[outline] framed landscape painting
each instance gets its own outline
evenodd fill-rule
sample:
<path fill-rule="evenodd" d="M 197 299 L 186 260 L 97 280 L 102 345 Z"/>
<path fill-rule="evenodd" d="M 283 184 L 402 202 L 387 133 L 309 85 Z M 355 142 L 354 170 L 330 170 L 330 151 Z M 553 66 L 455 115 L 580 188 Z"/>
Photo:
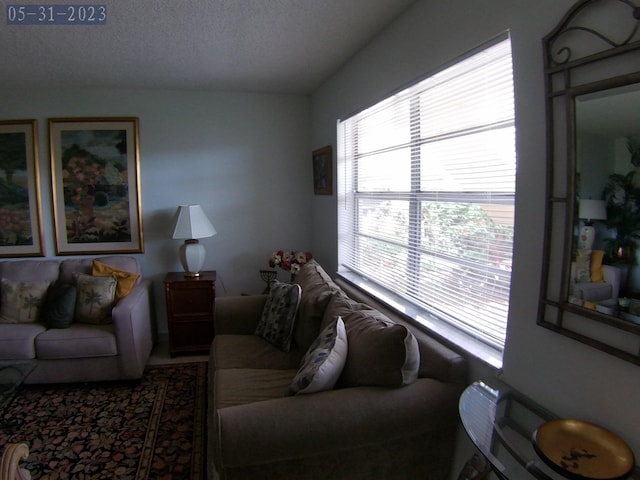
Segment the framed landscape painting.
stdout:
<path fill-rule="evenodd" d="M 24 257 L 45 255 L 42 233 L 42 225 L 39 170 L 37 144 L 37 120 L 0 121 L 0 257 Z"/>
<path fill-rule="evenodd" d="M 138 118 L 52 118 L 49 122 L 54 219 L 56 238 L 56 248 L 59 255 L 113 253 L 143 253 L 138 136 Z"/>

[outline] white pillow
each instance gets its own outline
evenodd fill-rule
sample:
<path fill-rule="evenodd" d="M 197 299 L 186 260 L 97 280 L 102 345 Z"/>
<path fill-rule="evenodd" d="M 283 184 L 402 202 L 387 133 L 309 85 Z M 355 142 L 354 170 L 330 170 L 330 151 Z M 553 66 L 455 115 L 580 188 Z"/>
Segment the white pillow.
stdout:
<path fill-rule="evenodd" d="M 289 388 L 289 393 L 292 395 L 313 393 L 332 389 L 335 385 L 342 372 L 346 361 L 348 347 L 346 330 L 342 317 L 337 317 L 336 321 L 325 328 L 311 345 L 302 360 L 301 365 Z"/>

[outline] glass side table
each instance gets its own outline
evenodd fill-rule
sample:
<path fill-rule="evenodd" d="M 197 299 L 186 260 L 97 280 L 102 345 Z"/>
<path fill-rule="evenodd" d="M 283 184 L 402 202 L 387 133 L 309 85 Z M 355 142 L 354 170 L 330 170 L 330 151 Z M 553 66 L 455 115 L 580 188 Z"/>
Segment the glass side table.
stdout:
<path fill-rule="evenodd" d="M 493 471 L 498 478 L 510 480 L 532 479 L 545 480 L 563 480 L 567 478 L 556 472 L 546 465 L 534 450 L 531 440 L 536 429 L 545 422 L 558 417 L 500 380 L 493 378 L 473 383 L 461 395 L 459 403 L 459 411 L 462 423 L 469 437 L 491 465 Z M 629 480 L 640 480 L 640 469 L 637 465 L 627 478 Z"/>
<path fill-rule="evenodd" d="M 26 360 L 27 361 L 0 361 L 0 429 L 6 429 L 17 426 L 19 422 L 15 420 L 5 419 L 5 411 L 8 410 L 11 403 L 17 390 L 23 383 L 35 367 L 35 362 Z"/>

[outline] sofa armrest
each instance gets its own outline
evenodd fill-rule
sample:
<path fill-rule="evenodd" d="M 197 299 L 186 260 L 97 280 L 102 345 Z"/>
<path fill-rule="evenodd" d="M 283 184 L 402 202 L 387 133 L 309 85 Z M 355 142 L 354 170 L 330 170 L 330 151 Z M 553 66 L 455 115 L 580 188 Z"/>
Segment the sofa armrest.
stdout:
<path fill-rule="evenodd" d="M 153 328 L 151 302 L 151 280 L 141 280 L 127 296 L 121 299 L 112 311 L 112 319 L 114 325 L 121 371 L 124 378 L 136 379 L 141 377 L 153 346 Z"/>
<path fill-rule="evenodd" d="M 603 278 L 606 283 L 610 283 L 612 287 L 612 298 L 616 300 L 619 296 L 621 287 L 622 279 L 622 273 L 621 269 L 615 266 L 609 265 L 603 265 Z"/>
<path fill-rule="evenodd" d="M 354 449 L 382 439 L 391 440 L 432 431 L 449 432 L 454 437 L 456 433 L 458 400 L 462 387 L 432 379 L 419 379 L 408 386 L 397 388 L 361 387 L 340 389 L 293 397 L 287 397 L 220 409 L 216 412 L 219 438 L 211 440 L 221 447 L 216 448 L 216 462 L 221 469 L 268 463 Z"/>
<path fill-rule="evenodd" d="M 266 295 L 252 295 L 250 296 L 239 296 L 217 297 L 215 304 L 215 311 L 214 322 L 216 335 L 225 334 L 248 335 L 253 334 L 260 319 L 268 296 Z"/>

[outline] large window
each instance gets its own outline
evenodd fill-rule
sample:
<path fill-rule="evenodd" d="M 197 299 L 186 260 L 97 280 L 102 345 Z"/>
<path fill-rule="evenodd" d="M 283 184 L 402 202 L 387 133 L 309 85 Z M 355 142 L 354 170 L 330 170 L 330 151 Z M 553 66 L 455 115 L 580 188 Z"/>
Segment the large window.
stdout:
<path fill-rule="evenodd" d="M 511 278 L 516 163 L 512 64 L 509 38 L 502 38 L 447 68 L 338 123 L 338 174 L 339 268 L 341 272 L 358 274 L 407 302 L 501 352 L 505 341 Z"/>

